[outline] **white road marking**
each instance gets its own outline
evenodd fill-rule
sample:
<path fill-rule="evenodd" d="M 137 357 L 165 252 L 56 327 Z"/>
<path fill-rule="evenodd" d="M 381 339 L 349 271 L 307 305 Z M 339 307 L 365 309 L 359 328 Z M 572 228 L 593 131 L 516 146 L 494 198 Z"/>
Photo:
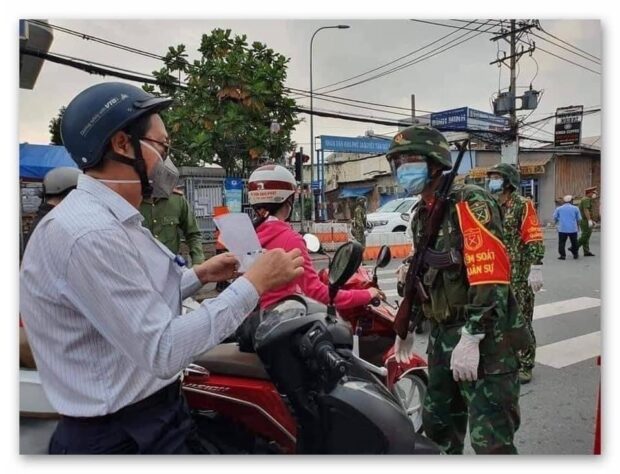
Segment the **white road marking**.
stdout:
<path fill-rule="evenodd" d="M 600 307 L 601 301 L 600 299 L 587 297 L 580 297 L 571 299 L 559 301 L 552 303 L 539 305 L 535 306 L 534 311 L 533 319 L 536 320 L 567 313 L 574 312 L 597 307 Z"/>
<path fill-rule="evenodd" d="M 572 338 L 567 339 L 554 343 L 538 347 L 536 350 L 536 362 L 559 369 L 574 364 L 600 355 L 600 345 L 601 331 L 595 332 Z"/>

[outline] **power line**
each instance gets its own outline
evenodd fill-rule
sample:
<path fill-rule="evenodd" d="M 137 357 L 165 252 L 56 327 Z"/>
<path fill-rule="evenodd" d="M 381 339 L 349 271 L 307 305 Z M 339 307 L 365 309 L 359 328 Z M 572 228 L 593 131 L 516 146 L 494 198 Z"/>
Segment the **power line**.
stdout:
<path fill-rule="evenodd" d="M 161 86 L 162 82 L 154 78 L 145 77 L 113 70 L 109 67 L 105 67 L 97 66 L 76 60 L 63 58 L 56 55 L 28 48 L 21 47 L 20 54 L 33 56 L 90 73 L 105 76 L 110 76 L 119 78 L 134 82 L 151 84 Z M 359 122 L 398 127 L 402 125 L 397 121 L 389 119 L 351 114 L 348 115 L 340 112 L 311 110 L 301 107 L 293 107 L 292 109 L 296 112 L 308 114 L 312 114 L 325 117 Z M 174 84 L 174 87 L 185 89 L 188 87 L 183 84 Z"/>
<path fill-rule="evenodd" d="M 451 32 L 434 41 L 423 46 L 405 55 L 388 62 L 382 65 L 364 72 L 340 81 L 336 82 L 317 88 L 317 90 L 321 90 L 329 88 L 336 85 L 356 79 L 360 77 L 384 68 L 401 60 L 425 49 L 450 36 L 456 33 L 458 29 Z"/>
<path fill-rule="evenodd" d="M 313 92 L 313 96 L 321 96 L 336 99 L 369 105 L 373 105 L 386 108 L 398 109 L 399 110 L 410 111 L 410 108 L 377 103 L 348 98 L 337 96 Z M 296 92 L 302 94 L 303 98 L 309 97 L 310 92 L 302 89 L 298 89 L 290 87 L 289 86 L 288 90 Z M 415 110 L 426 113 L 430 113 L 432 112 L 420 109 Z"/>
<path fill-rule="evenodd" d="M 64 27 L 52 24 L 45 23 L 37 20 L 30 20 L 31 22 L 52 28 L 58 31 L 87 40 L 91 40 L 109 46 L 153 59 L 164 61 L 164 57 L 126 45 L 84 33 Z M 410 109 L 402 107 L 398 107 L 382 104 L 373 103 L 338 97 L 324 95 L 327 97 L 359 103 L 365 103 L 369 105 L 374 105 L 382 107 L 399 109 L 409 111 Z M 88 60 L 87 62 L 90 64 L 101 66 L 132 74 L 145 75 L 144 73 L 120 68 Z M 54 53 L 58 56 L 79 61 L 87 61 L 59 53 Z M 360 108 L 399 115 L 406 115 L 387 111 L 365 107 Z M 309 94 L 309 92 L 302 90 L 297 90 L 301 93 Z M 332 102 L 344 105 L 350 105 L 341 102 L 333 101 Z M 430 112 L 421 110 L 421 112 Z"/>
<path fill-rule="evenodd" d="M 574 54 L 578 56 L 594 63 L 598 65 L 601 65 L 600 61 L 595 60 L 588 57 L 582 54 L 572 51 L 569 49 L 553 41 L 547 39 L 541 36 L 536 34 L 537 33 L 530 32 L 531 35 L 542 40 L 547 42 L 568 52 Z"/>
<path fill-rule="evenodd" d="M 51 24 L 37 20 L 27 20 L 30 22 L 44 27 L 48 27 L 58 31 L 78 37 L 79 37 L 85 40 L 89 40 L 125 51 L 141 55 L 153 59 L 164 60 L 163 56 L 153 53 L 135 48 L 98 37 L 56 25 Z"/>
<path fill-rule="evenodd" d="M 559 56 L 544 49 L 537 45 L 536 49 L 544 52 L 548 54 L 564 61 L 572 64 L 581 68 L 589 71 L 594 73 L 598 75 L 601 75 L 601 73 L 572 61 L 561 56 Z"/>
<path fill-rule="evenodd" d="M 360 105 L 353 104 L 341 101 L 331 99 L 322 97 L 315 97 L 315 99 L 352 107 L 354 107 L 369 110 L 401 116 L 410 118 L 411 114 L 405 114 L 401 112 L 397 112 L 384 110 Z"/>
<path fill-rule="evenodd" d="M 470 37 L 450 46 L 446 47 L 446 46 L 459 40 L 465 36 L 471 34 L 467 32 L 460 36 L 430 51 L 415 59 L 384 72 L 366 79 L 335 89 L 328 91 L 330 93 L 351 87 L 377 79 L 419 63 L 464 43 L 488 31 L 488 30 L 483 31 L 473 30 L 478 32 L 477 34 Z"/>
<path fill-rule="evenodd" d="M 600 61 L 600 58 L 588 52 L 583 50 L 572 44 L 554 35 L 543 29 L 539 21 L 538 24 L 538 29 L 544 33 L 569 46 L 583 53 L 588 55 L 597 60 Z"/>
<path fill-rule="evenodd" d="M 478 29 L 472 29 L 468 28 L 460 27 L 453 25 L 445 24 L 434 22 L 423 20 L 411 19 L 410 21 L 429 24 L 439 26 L 451 28 L 456 29 L 462 29 L 470 31 L 478 31 Z"/>

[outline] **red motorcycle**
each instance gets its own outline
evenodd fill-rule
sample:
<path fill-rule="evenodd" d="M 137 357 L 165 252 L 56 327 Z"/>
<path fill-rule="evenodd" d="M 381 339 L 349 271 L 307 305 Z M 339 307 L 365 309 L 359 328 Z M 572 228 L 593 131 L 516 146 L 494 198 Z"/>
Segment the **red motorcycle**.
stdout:
<path fill-rule="evenodd" d="M 358 339 L 360 357 L 374 365 L 384 367 L 385 381 L 389 388 L 395 387 L 418 433 L 422 430 L 422 404 L 426 391 L 428 378 L 426 373 L 427 361 L 416 352 L 408 363 L 398 363 L 395 358 L 393 344 L 396 336 L 393 325 L 398 307 L 386 301 L 375 300 L 369 305 L 339 311 L 340 316 L 351 324 Z M 386 267 L 391 262 L 391 253 L 389 247 L 383 245 L 372 270 L 360 266 L 355 273 L 343 286 L 343 290 L 378 288 L 377 269 Z M 317 251 L 317 242 L 306 234 L 305 238 L 309 251 L 316 253 L 321 252 L 320 245 Z M 329 283 L 328 268 L 319 271 L 320 280 L 325 284 Z"/>
<path fill-rule="evenodd" d="M 238 343 L 221 344 L 203 355 L 184 371 L 183 390 L 195 417 L 201 437 L 217 453 L 330 453 L 334 454 L 373 453 L 439 453 L 436 445 L 418 433 L 405 404 L 403 381 L 409 381 L 413 375 L 425 382 L 424 361 L 418 357 L 408 367 L 399 367 L 389 350 L 383 356 L 384 366 L 377 366 L 359 357 L 352 325 L 337 314 L 333 302 L 336 293 L 359 272 L 362 250 L 359 244 L 349 243 L 341 247 L 334 257 L 327 274 L 332 304 L 327 306 L 299 295 L 285 299 L 261 315 L 254 333 L 252 345 L 254 352 L 242 352 Z M 386 326 L 389 316 L 383 305 L 373 306 L 377 330 L 380 322 Z M 355 329 L 365 337 L 363 326 L 357 317 Z"/>

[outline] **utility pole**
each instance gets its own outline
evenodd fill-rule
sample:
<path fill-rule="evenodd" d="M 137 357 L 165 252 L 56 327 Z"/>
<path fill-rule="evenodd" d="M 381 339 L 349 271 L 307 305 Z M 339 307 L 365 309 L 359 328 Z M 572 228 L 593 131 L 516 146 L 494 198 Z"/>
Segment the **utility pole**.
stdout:
<path fill-rule="evenodd" d="M 412 124 L 414 124 L 416 123 L 415 112 L 415 94 L 411 94 L 411 114 Z"/>
<path fill-rule="evenodd" d="M 518 131 L 516 109 L 516 66 L 517 62 L 516 53 L 516 44 L 515 21 L 513 18 L 510 22 L 510 85 L 509 92 L 511 95 L 511 109 L 510 114 L 511 136 L 511 140 L 514 141 L 518 149 Z"/>
<path fill-rule="evenodd" d="M 510 128 L 507 141 L 502 144 L 501 158 L 501 162 L 518 165 L 518 130 L 517 111 L 516 102 L 517 96 L 516 73 L 517 63 L 522 55 L 535 51 L 535 44 L 526 50 L 522 46 L 520 51 L 517 52 L 517 44 L 521 35 L 536 26 L 534 23 L 526 22 L 521 22 L 517 29 L 516 20 L 512 19 L 510 22 L 510 30 L 506 32 L 493 37 L 490 41 L 496 41 L 502 38 L 510 44 L 510 56 L 499 58 L 490 63 L 491 65 L 499 63 L 506 66 L 505 61 L 509 60 L 510 80 L 509 90 L 507 94 L 498 92 L 498 96 L 495 106 L 494 112 L 500 115 L 509 114 L 510 118 Z"/>

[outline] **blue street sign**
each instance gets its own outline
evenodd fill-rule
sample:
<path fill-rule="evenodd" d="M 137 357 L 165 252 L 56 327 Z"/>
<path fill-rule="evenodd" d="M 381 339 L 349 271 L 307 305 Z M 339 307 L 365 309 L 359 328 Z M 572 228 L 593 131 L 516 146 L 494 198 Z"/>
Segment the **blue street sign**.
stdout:
<path fill-rule="evenodd" d="M 312 181 L 311 187 L 316 190 L 321 189 L 321 181 L 315 180 L 316 181 Z"/>
<path fill-rule="evenodd" d="M 503 132 L 508 131 L 510 127 L 510 122 L 508 118 L 466 107 L 453 109 L 434 113 L 431 114 L 431 126 L 441 131 L 472 131 L 491 132 L 489 131 Z"/>
<path fill-rule="evenodd" d="M 382 154 L 387 152 L 390 144 L 390 140 L 367 137 L 351 137 L 331 136 L 321 135 L 321 147 L 323 151 L 328 151 L 348 153 Z"/>

